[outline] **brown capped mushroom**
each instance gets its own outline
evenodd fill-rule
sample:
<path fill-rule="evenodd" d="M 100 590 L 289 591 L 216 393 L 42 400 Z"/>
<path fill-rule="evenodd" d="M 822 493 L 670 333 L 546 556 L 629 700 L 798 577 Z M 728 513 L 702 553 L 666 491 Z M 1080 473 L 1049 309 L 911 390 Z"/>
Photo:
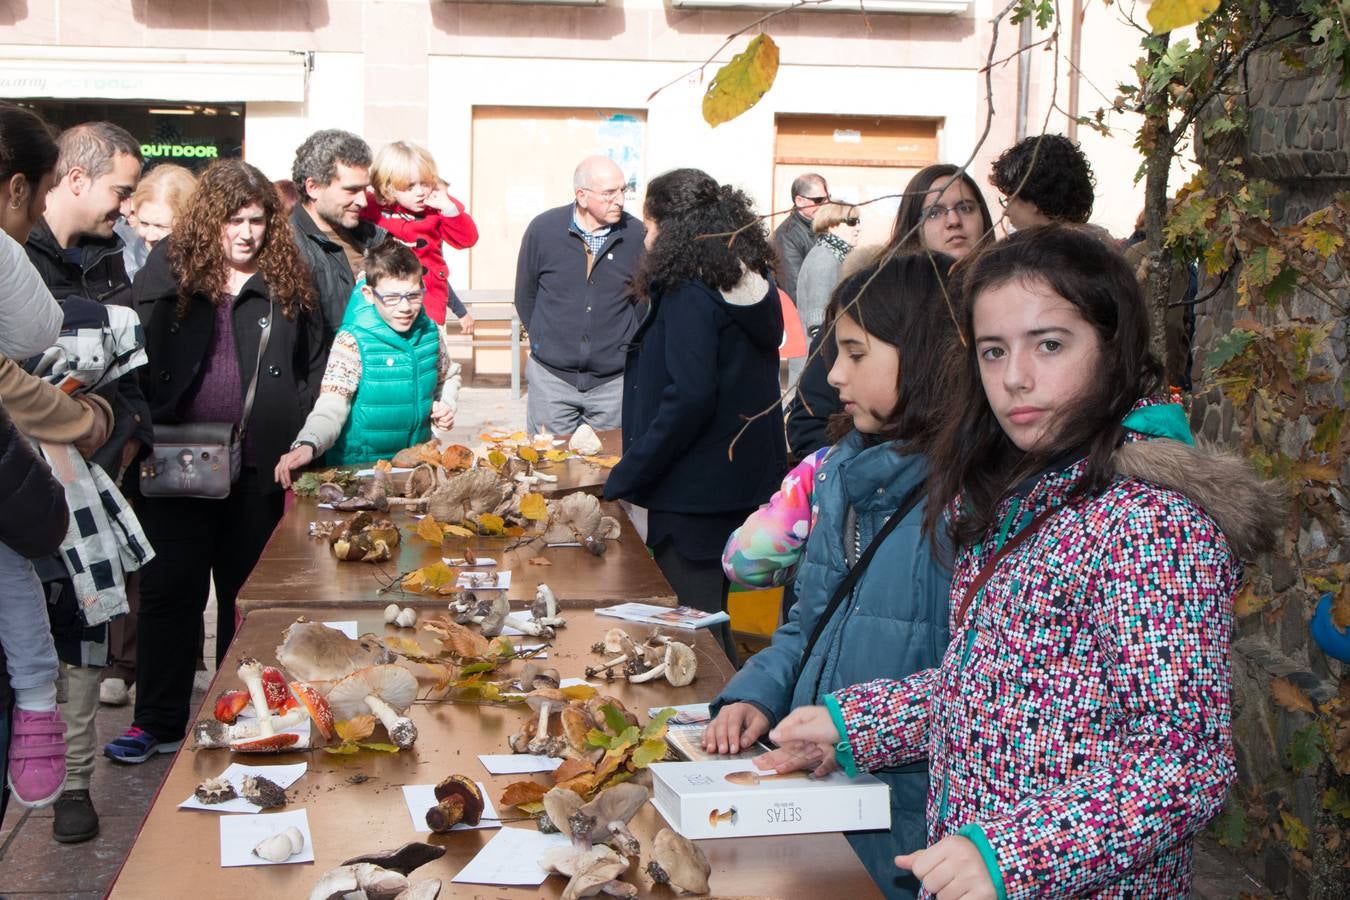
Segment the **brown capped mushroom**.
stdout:
<path fill-rule="evenodd" d="M 271 780 L 261 776 L 246 775 L 243 779 L 241 785 L 241 794 L 244 799 L 264 809 L 270 809 L 284 806 L 286 802 L 285 790 Z"/>
<path fill-rule="evenodd" d="M 605 789 L 571 815 L 569 819 L 570 832 L 574 842 L 584 846 L 592 842 L 608 843 L 626 856 L 633 857 L 640 855 L 640 843 L 628 829 L 628 823 L 651 796 L 646 788 L 632 782 L 624 782 Z"/>
<path fill-rule="evenodd" d="M 697 844 L 668 828 L 663 828 L 655 837 L 650 861 L 645 869 L 657 884 L 667 884 L 678 893 L 706 894 L 709 890 L 708 879 L 711 867 L 703 851 Z"/>
<path fill-rule="evenodd" d="M 334 715 L 342 721 L 373 712 L 385 727 L 394 743 L 402 749 L 409 749 L 417 740 L 417 729 L 414 723 L 403 715 L 416 699 L 417 685 L 416 679 L 410 672 L 396 665 L 381 665 L 357 670 L 334 685 L 327 698 Z"/>
<path fill-rule="evenodd" d="M 223 778 L 216 777 L 207 779 L 196 787 L 194 794 L 199 802 L 210 805 L 223 803 L 236 798 L 237 794 L 232 784 Z"/>
<path fill-rule="evenodd" d="M 407 843 L 395 850 L 389 851 L 380 851 L 344 860 L 342 866 L 353 866 L 360 863 L 369 863 L 406 876 L 416 869 L 445 855 L 447 849 L 443 846 L 414 841 Z"/>
<path fill-rule="evenodd" d="M 487 601 L 490 605 L 487 613 L 480 622 L 481 631 L 484 636 L 491 637 L 500 634 L 510 613 L 509 601 L 506 595 L 506 591 L 494 591 L 492 597 Z"/>
<path fill-rule="evenodd" d="M 451 775 L 437 784 L 434 791 L 438 804 L 426 812 L 426 822 L 433 832 L 444 833 L 451 831 L 456 824 L 477 825 L 484 810 L 484 801 L 476 783 L 463 775 Z"/>

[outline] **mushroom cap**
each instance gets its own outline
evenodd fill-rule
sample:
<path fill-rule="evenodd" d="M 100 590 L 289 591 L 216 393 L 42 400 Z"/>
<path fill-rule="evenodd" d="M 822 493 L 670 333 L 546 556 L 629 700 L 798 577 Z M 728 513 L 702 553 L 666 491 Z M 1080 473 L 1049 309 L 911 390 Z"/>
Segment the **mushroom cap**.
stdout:
<path fill-rule="evenodd" d="M 481 630 L 484 635 L 493 636 L 500 633 L 506 618 L 510 613 L 510 606 L 506 591 L 495 591 L 490 599 L 490 606 L 480 625 Z"/>
<path fill-rule="evenodd" d="M 711 871 L 711 867 L 703 851 L 697 844 L 668 828 L 664 828 L 655 836 L 648 870 L 659 883 L 667 883 L 680 892 L 703 894 L 709 892 L 708 877 Z M 659 867 L 660 875 L 651 870 L 653 866 Z"/>
<path fill-rule="evenodd" d="M 566 833 L 569 818 L 584 805 L 584 801 L 580 795 L 570 789 L 555 787 L 546 792 L 542 800 L 547 815 L 549 819 L 557 829 Z"/>
<path fill-rule="evenodd" d="M 438 802 L 451 797 L 459 797 L 463 804 L 463 812 L 461 820 L 465 825 L 477 825 L 484 810 L 484 799 L 476 783 L 466 776 L 453 774 L 438 783 L 434 789 L 434 793 Z"/>
<path fill-rule="evenodd" d="M 697 671 L 697 657 L 692 647 L 677 641 L 673 641 L 666 645 L 665 659 L 666 665 L 665 677 L 672 686 L 680 687 L 687 685 L 693 681 Z"/>
<path fill-rule="evenodd" d="M 525 701 L 533 711 L 538 712 L 543 704 L 547 703 L 551 706 L 561 707 L 568 702 L 568 698 L 561 690 L 552 688 L 538 688 L 525 695 Z"/>
<path fill-rule="evenodd" d="M 379 639 L 370 634 L 354 641 L 341 632 L 320 623 L 300 620 L 290 625 L 285 632 L 283 643 L 276 648 L 276 657 L 283 667 L 298 679 L 308 682 L 328 682 L 335 681 L 357 670 L 368 666 L 392 663 L 396 657 Z"/>
<path fill-rule="evenodd" d="M 269 736 L 249 738 L 229 744 L 230 749 L 239 752 L 277 752 L 289 749 L 298 744 L 300 737 L 297 733 L 282 731 Z"/>
<path fill-rule="evenodd" d="M 603 790 L 594 798 L 579 809 L 580 814 L 594 817 L 597 822 L 591 836 L 593 840 L 600 841 L 608 835 L 608 824 L 615 822 L 627 823 L 647 801 L 650 796 L 649 791 L 643 786 L 630 782 L 623 782 Z"/>
<path fill-rule="evenodd" d="M 562 710 L 561 717 L 563 734 L 570 746 L 575 750 L 586 753 L 589 749 L 586 745 L 586 738 L 594 723 L 589 714 L 584 707 L 574 704 L 570 704 Z"/>
<path fill-rule="evenodd" d="M 289 683 L 291 690 L 304 706 L 313 722 L 326 740 L 331 739 L 334 733 L 334 719 L 330 705 L 314 687 L 304 682 L 297 681 Z"/>
<path fill-rule="evenodd" d="M 409 842 L 396 850 L 388 851 L 379 851 L 345 860 L 342 866 L 353 866 L 360 863 L 370 863 L 406 876 L 419 867 L 442 857 L 446 852 L 446 847 L 422 842 Z"/>
<path fill-rule="evenodd" d="M 357 670 L 336 683 L 329 692 L 328 699 L 333 715 L 340 719 L 348 719 L 355 715 L 368 714 L 370 710 L 364 700 L 369 696 L 377 696 L 401 715 L 416 700 L 417 680 L 411 673 L 399 666 L 387 664 L 372 666 Z"/>

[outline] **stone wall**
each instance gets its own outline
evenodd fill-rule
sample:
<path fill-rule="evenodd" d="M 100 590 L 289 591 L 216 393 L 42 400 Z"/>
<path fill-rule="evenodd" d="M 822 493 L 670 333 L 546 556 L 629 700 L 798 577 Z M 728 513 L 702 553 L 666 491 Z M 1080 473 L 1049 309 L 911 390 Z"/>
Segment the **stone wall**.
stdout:
<path fill-rule="evenodd" d="M 1293 555 L 1265 559 L 1251 571 L 1260 589 L 1273 591 L 1286 608 L 1280 617 L 1258 614 L 1239 619 L 1234 647 L 1234 726 L 1240 785 L 1264 794 L 1271 809 L 1281 803 L 1309 827 L 1313 842 L 1308 852 L 1310 865 L 1295 865 L 1285 844 L 1271 840 L 1250 863 L 1268 887 L 1294 897 L 1350 897 L 1343 850 L 1330 852 L 1317 828 L 1343 826 L 1321 807 L 1321 796 L 1333 774 L 1328 766 L 1300 776 L 1291 771 L 1285 754 L 1292 735 L 1312 721 L 1308 715 L 1283 710 L 1270 701 L 1271 680 L 1286 676 L 1319 704 L 1333 697 L 1345 667 L 1325 656 L 1310 639 L 1308 625 L 1314 599 L 1300 588 L 1299 562 L 1326 551 L 1329 562 L 1350 562 L 1350 547 L 1329 545 L 1324 529 L 1304 516 Z M 1334 192 L 1350 189 L 1350 100 L 1332 78 L 1286 68 L 1278 50 L 1253 53 L 1244 79 L 1249 91 L 1250 117 L 1246 134 L 1201 150 L 1202 161 L 1242 156 L 1247 175 L 1273 181 L 1282 189 L 1272 204 L 1272 225 L 1287 225 L 1332 202 Z M 1197 310 L 1196 387 L 1191 416 L 1196 432 L 1213 441 L 1236 443 L 1245 426 L 1204 367 L 1206 352 L 1243 317 L 1274 325 L 1291 318 L 1325 320 L 1338 317 L 1322 301 L 1299 291 L 1285 309 L 1239 308 L 1232 276 L 1227 286 Z M 1344 315 L 1312 368 L 1325 367 L 1333 378 L 1309 390 L 1344 408 L 1350 376 Z M 1316 423 L 1306 415 L 1278 423 L 1276 442 L 1291 457 L 1304 457 Z M 1350 535 L 1350 463 L 1341 470 L 1338 516 L 1345 534 Z"/>

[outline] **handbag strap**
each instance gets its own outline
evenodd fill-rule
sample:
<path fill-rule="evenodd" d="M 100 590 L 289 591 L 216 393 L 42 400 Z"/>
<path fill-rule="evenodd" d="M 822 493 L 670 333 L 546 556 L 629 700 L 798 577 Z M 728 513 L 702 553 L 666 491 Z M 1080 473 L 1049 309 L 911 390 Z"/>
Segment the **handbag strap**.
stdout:
<path fill-rule="evenodd" d="M 275 313 L 275 302 L 269 298 L 269 311 L 261 332 L 257 357 L 254 372 L 245 395 L 240 432 L 241 440 L 247 429 L 256 393 L 262 362 L 269 340 L 273 317 Z"/>
<path fill-rule="evenodd" d="M 974 598 L 983 588 L 992 576 L 999 563 L 1027 540 L 1055 513 L 1065 508 L 1064 506 L 1054 506 L 1041 511 L 1028 524 L 1009 540 L 987 561 L 967 587 L 957 611 L 955 619 L 956 630 L 960 628 L 970 605 Z"/>
<path fill-rule="evenodd" d="M 825 628 L 843 601 L 852 591 L 881 545 L 923 498 L 927 481 L 920 481 L 907 492 L 896 512 L 890 516 L 869 543 L 866 549 L 839 584 L 826 607 L 817 621 L 801 657 L 800 665 L 804 667 Z M 817 677 L 817 690 L 820 684 Z"/>

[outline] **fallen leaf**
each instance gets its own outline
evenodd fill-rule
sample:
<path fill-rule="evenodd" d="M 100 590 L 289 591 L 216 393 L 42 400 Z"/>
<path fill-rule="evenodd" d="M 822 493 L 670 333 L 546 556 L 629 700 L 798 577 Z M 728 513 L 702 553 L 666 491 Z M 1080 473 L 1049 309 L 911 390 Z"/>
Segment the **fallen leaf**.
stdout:
<path fill-rule="evenodd" d="M 417 446 L 416 460 L 435 466 L 441 466 L 441 456 L 437 442 L 433 440 Z"/>
<path fill-rule="evenodd" d="M 600 780 L 594 772 L 586 772 L 565 781 L 557 783 L 557 787 L 573 791 L 581 796 L 586 797 L 596 788 Z"/>
<path fill-rule="evenodd" d="M 403 656 L 420 657 L 425 656 L 427 652 L 414 640 L 407 637 L 395 635 L 391 635 L 383 637 L 383 642 L 388 649 Z"/>
<path fill-rule="evenodd" d="M 535 521 L 546 521 L 549 517 L 547 502 L 541 494 L 531 492 L 526 494 L 520 501 L 520 513 L 525 519 Z"/>
<path fill-rule="evenodd" d="M 525 529 L 520 526 L 509 526 L 504 529 L 504 535 L 510 537 L 522 537 L 525 533 Z"/>
<path fill-rule="evenodd" d="M 439 546 L 444 538 L 445 529 L 432 515 L 426 515 L 418 522 L 415 534 L 425 540 Z"/>
<path fill-rule="evenodd" d="M 565 782 L 581 775 L 595 771 L 593 765 L 586 759 L 568 758 L 553 772 L 556 783 Z"/>
<path fill-rule="evenodd" d="M 343 742 L 358 742 L 371 735 L 374 731 L 376 720 L 373 715 L 355 716 L 347 720 L 334 722 L 334 731 Z"/>
<path fill-rule="evenodd" d="M 487 461 L 494 469 L 500 469 L 507 461 L 506 455 L 499 450 L 494 449 L 487 454 Z"/>
<path fill-rule="evenodd" d="M 505 521 L 500 517 L 490 513 L 484 513 L 478 517 L 478 523 L 479 529 L 482 534 L 487 536 L 504 534 L 505 530 Z"/>
<path fill-rule="evenodd" d="M 546 451 L 543 455 L 546 460 L 553 462 L 557 462 L 565 460 L 571 455 L 570 451 L 561 449 L 551 449 Z"/>
<path fill-rule="evenodd" d="M 474 460 L 474 452 L 469 448 L 462 445 L 455 444 L 447 447 L 442 453 L 440 459 L 441 464 L 447 471 L 463 470 L 471 468 Z"/>
<path fill-rule="evenodd" d="M 522 459 L 532 463 L 538 462 L 540 457 L 539 452 L 532 447 L 527 446 L 519 448 L 518 456 Z"/>
<path fill-rule="evenodd" d="M 459 525 L 451 524 L 443 524 L 441 527 L 445 534 L 465 538 L 471 538 L 477 536 L 474 531 Z"/>
<path fill-rule="evenodd" d="M 552 566 L 552 562 L 546 558 L 541 556 L 531 558 L 527 561 L 529 565 L 544 567 Z"/>
<path fill-rule="evenodd" d="M 499 805 L 506 807 L 519 806 L 524 803 L 541 802 L 543 797 L 548 791 L 547 787 L 533 781 L 518 781 L 507 785 L 499 799 Z"/>
<path fill-rule="evenodd" d="M 582 457 L 584 461 L 606 468 L 611 468 L 617 464 L 621 457 L 617 455 L 604 455 L 600 456 Z"/>
<path fill-rule="evenodd" d="M 587 700 L 596 695 L 597 691 L 595 687 L 588 684 L 576 684 L 561 688 L 561 692 L 570 700 Z"/>
<path fill-rule="evenodd" d="M 1289 711 L 1302 711 L 1311 715 L 1316 713 L 1311 701 L 1304 692 L 1285 677 L 1279 677 L 1272 681 L 1270 691 L 1272 697 L 1278 705 Z"/>
<path fill-rule="evenodd" d="M 489 642 L 478 631 L 454 622 L 446 621 L 441 623 L 440 630 L 444 636 L 441 641 L 450 651 L 461 657 L 481 657 L 487 654 L 489 647 Z"/>
<path fill-rule="evenodd" d="M 379 742 L 358 742 L 357 746 L 361 749 L 371 750 L 389 753 L 396 753 L 400 752 L 400 748 L 395 744 Z"/>
<path fill-rule="evenodd" d="M 516 431 L 507 436 L 505 440 L 510 442 L 519 443 L 528 441 L 528 436 L 522 431 Z"/>
<path fill-rule="evenodd" d="M 652 738 L 646 740 L 635 749 L 628 764 L 630 769 L 644 768 L 657 761 L 664 759 L 667 754 L 668 746 L 663 738 Z"/>
<path fill-rule="evenodd" d="M 428 590 L 437 591 L 443 588 L 453 586 L 456 578 L 454 571 L 443 562 L 438 562 L 431 565 L 415 570 L 407 575 L 402 582 L 402 587 L 406 590 L 417 592 Z"/>

